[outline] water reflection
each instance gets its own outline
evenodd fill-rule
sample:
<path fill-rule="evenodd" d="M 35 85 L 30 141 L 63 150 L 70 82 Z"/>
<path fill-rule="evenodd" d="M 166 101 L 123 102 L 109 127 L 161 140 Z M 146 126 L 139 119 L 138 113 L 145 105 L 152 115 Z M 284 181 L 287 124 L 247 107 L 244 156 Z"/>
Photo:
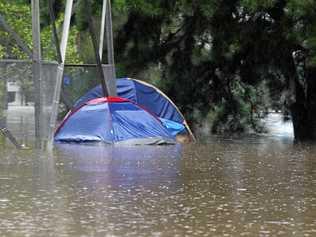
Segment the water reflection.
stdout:
<path fill-rule="evenodd" d="M 291 121 L 291 120 L 284 121 L 284 117 L 283 114 L 279 113 L 269 113 L 267 117 L 265 118 L 264 123 L 268 131 L 268 134 L 275 137 L 288 139 L 291 138 L 293 139 L 294 136 L 293 125 Z"/>
<path fill-rule="evenodd" d="M 67 227 L 69 223 L 67 215 L 65 215 L 65 207 L 60 188 L 56 183 L 55 162 L 49 154 L 35 151 L 20 152 L 9 148 L 3 148 L 0 162 L 0 236 L 41 236 L 46 235 L 48 229 L 53 230 L 56 235 L 60 236 L 64 233 L 63 229 Z M 59 228 L 55 229 L 56 225 Z"/>
<path fill-rule="evenodd" d="M 72 174 L 80 174 L 88 186 L 100 182 L 104 185 L 122 186 L 127 187 L 139 183 L 143 185 L 154 185 L 165 182 L 167 180 L 175 180 L 179 171 L 179 166 L 181 155 L 181 145 L 163 146 L 121 146 L 97 145 L 56 144 L 57 158 L 57 164 L 63 166 L 63 171 Z"/>
<path fill-rule="evenodd" d="M 154 222 L 152 218 L 146 219 L 148 211 L 158 212 L 160 205 L 157 205 L 157 201 L 163 197 L 172 196 L 180 187 L 179 177 L 181 160 L 181 147 L 177 146 L 155 147 L 156 146 L 134 147 L 98 146 L 59 145 L 56 149 L 57 151 L 57 157 L 56 164 L 59 175 L 63 177 L 63 183 L 72 184 L 64 189 L 69 198 L 68 203 L 70 208 L 69 212 L 74 220 L 78 223 L 76 230 L 82 233 L 88 233 L 87 230 L 97 233 L 101 236 L 108 234 L 111 236 L 120 236 L 133 233 L 135 227 L 134 236 L 138 235 L 140 226 L 137 224 L 141 224 L 141 229 L 148 229 L 148 231 Z"/>

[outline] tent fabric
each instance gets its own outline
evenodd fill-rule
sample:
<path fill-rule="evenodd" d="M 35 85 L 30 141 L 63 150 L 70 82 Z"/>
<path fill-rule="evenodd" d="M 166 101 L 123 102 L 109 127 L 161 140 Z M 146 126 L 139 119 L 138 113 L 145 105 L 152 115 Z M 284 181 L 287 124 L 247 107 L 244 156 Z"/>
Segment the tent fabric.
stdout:
<path fill-rule="evenodd" d="M 66 117 L 56 132 L 55 137 L 55 142 L 102 142 L 111 143 L 134 144 L 152 144 L 175 143 L 175 138 L 162 124 L 159 119 L 154 116 L 134 103 L 126 99 L 114 97 L 105 97 L 89 101 L 81 105 Z"/>
<path fill-rule="evenodd" d="M 117 93 L 118 97 L 126 98 L 145 108 L 153 113 L 158 117 L 161 118 L 182 124 L 185 122 L 184 118 L 173 103 L 161 92 L 157 89 L 151 85 L 134 79 L 123 78 L 116 80 L 117 88 Z M 92 99 L 96 98 L 103 97 L 103 93 L 100 85 L 89 91 L 76 102 L 74 106 L 75 108 L 79 106 Z"/>
<path fill-rule="evenodd" d="M 175 122 L 174 121 L 162 118 L 159 118 L 159 119 L 162 123 L 168 130 L 171 134 L 175 136 L 180 133 L 186 130 L 185 126 L 183 124 Z"/>

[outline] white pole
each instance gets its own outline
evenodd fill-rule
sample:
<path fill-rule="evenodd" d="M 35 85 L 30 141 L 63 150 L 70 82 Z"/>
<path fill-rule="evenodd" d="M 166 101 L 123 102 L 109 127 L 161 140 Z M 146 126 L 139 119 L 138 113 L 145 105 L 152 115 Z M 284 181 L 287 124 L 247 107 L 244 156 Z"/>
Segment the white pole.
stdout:
<path fill-rule="evenodd" d="M 61 55 L 62 59 L 62 63 L 66 62 L 65 61 L 66 51 L 68 39 L 69 33 L 70 23 L 72 11 L 73 4 L 73 0 L 67 0 L 66 4 L 64 21 L 63 28 L 62 37 L 60 47 Z"/>
<path fill-rule="evenodd" d="M 100 36 L 99 49 L 99 53 L 100 59 L 102 62 L 103 52 L 104 39 L 105 23 L 107 8 L 107 0 L 103 0 L 102 14 L 101 19 L 101 23 Z"/>
<path fill-rule="evenodd" d="M 54 133 L 56 125 L 60 96 L 61 88 L 63 79 L 64 67 L 67 46 L 70 26 L 71 17 L 73 4 L 73 0 L 67 0 L 66 4 L 64 21 L 62 37 L 60 46 L 61 56 L 62 62 L 58 65 L 56 75 L 56 81 L 53 100 L 52 109 L 50 120 L 50 126 L 49 124 L 50 129 L 49 134 L 47 146 L 48 149 L 51 149 L 53 146 Z"/>
<path fill-rule="evenodd" d="M 107 4 L 106 11 L 106 33 L 107 47 L 108 65 L 107 65 L 103 67 L 107 80 L 107 82 L 110 93 L 111 96 L 115 96 L 117 95 L 116 84 L 116 78 L 115 65 L 114 56 L 113 35 L 112 19 L 111 6 L 111 1 L 109 0 L 105 0 Z"/>

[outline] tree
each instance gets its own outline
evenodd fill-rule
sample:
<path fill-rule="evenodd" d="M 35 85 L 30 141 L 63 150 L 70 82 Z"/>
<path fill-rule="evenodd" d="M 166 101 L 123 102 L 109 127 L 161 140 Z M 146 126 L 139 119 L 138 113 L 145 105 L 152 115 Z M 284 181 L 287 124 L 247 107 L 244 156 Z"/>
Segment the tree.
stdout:
<path fill-rule="evenodd" d="M 241 72 L 241 43 L 239 37 L 242 29 L 240 19 L 240 9 L 237 1 L 156 1 L 149 9 L 155 9 L 149 12 L 142 9 L 143 4 L 129 5 L 128 19 L 119 32 L 116 41 L 119 61 L 124 61 L 125 66 L 129 72 L 146 68 L 148 64 L 159 63 L 162 70 L 162 77 L 160 84 L 164 89 L 177 103 L 181 109 L 192 122 L 197 123 L 217 106 L 221 107 L 220 112 L 215 119 L 218 127 L 225 127 L 226 121 L 229 125 L 224 131 L 233 130 L 233 132 L 244 130 L 240 117 L 245 117 L 246 124 L 253 120 L 253 108 L 252 101 L 248 101 L 249 92 L 255 84 L 256 80 L 248 81 L 248 85 L 242 83 L 245 76 Z M 244 87 L 238 94 L 235 87 Z M 256 73 L 255 69 L 251 73 Z M 128 61 L 131 57 L 133 60 Z"/>
<path fill-rule="evenodd" d="M 214 107 L 221 106 L 219 119 L 221 122 L 230 121 L 237 130 L 241 127 L 235 125 L 241 121 L 241 117 L 248 117 L 247 122 L 251 121 L 251 116 L 254 105 L 243 106 L 249 104 L 258 103 L 261 99 L 255 88 L 265 80 L 272 94 L 287 94 L 284 104 L 290 109 L 293 120 L 295 136 L 297 140 L 316 139 L 315 110 L 315 57 L 316 34 L 315 25 L 315 2 L 304 0 L 266 0 L 262 1 L 252 0 L 188 1 L 157 1 L 147 9 L 156 9 L 149 12 L 142 9 L 146 1 L 137 1 L 138 4 L 129 6 L 129 19 L 118 34 L 117 44 L 120 60 L 133 58 L 133 62 L 125 62 L 126 68 L 143 68 L 150 63 L 162 63 L 163 75 L 162 80 L 166 86 L 167 92 L 172 95 L 186 114 L 190 116 L 196 110 L 202 113 L 202 118 Z M 256 93 L 251 93 L 253 98 L 249 100 L 249 88 Z M 277 101 L 281 96 L 270 96 Z M 296 53 L 304 57 L 293 57 Z M 248 112 L 243 114 L 244 109 L 248 107 Z M 236 87 L 242 88 L 236 94 Z M 191 116 L 191 120 L 197 120 Z"/>
<path fill-rule="evenodd" d="M 0 14 L 8 25 L 11 27 L 15 34 L 17 34 L 28 48 L 32 49 L 32 32 L 31 17 L 30 0 L 16 0 L 12 1 L 0 0 Z M 44 60 L 56 60 L 57 57 L 51 30 L 50 20 L 48 8 L 48 0 L 40 1 L 41 11 L 41 42 Z M 28 59 L 28 55 L 16 44 L 16 40 L 12 38 L 12 34 L 10 34 L 0 26 L 0 58 L 13 59 Z M 75 25 L 71 28 L 67 50 L 66 61 L 70 63 L 77 63 L 81 62 L 76 46 L 76 42 L 78 34 L 78 30 Z M 56 21 L 57 27 L 60 34 L 63 21 L 63 12 L 65 1 L 63 0 L 54 0 L 54 6 L 55 14 L 57 18 Z"/>

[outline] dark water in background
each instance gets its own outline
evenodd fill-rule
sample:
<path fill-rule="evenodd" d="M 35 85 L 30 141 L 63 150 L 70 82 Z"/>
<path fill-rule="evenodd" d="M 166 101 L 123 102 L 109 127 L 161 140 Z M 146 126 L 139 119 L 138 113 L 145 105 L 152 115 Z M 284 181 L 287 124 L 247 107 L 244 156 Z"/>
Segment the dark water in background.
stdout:
<path fill-rule="evenodd" d="M 316 236 L 316 145 L 293 145 L 289 126 L 280 122 L 276 115 L 267 119 L 271 134 L 266 136 L 228 139 L 212 137 L 201 143 L 179 146 L 153 147 L 149 146 L 141 147 L 91 146 L 65 145 L 58 146 L 51 153 L 32 150 L 28 151 L 16 151 L 9 145 L 1 146 L 0 165 L 0 236 Z"/>

